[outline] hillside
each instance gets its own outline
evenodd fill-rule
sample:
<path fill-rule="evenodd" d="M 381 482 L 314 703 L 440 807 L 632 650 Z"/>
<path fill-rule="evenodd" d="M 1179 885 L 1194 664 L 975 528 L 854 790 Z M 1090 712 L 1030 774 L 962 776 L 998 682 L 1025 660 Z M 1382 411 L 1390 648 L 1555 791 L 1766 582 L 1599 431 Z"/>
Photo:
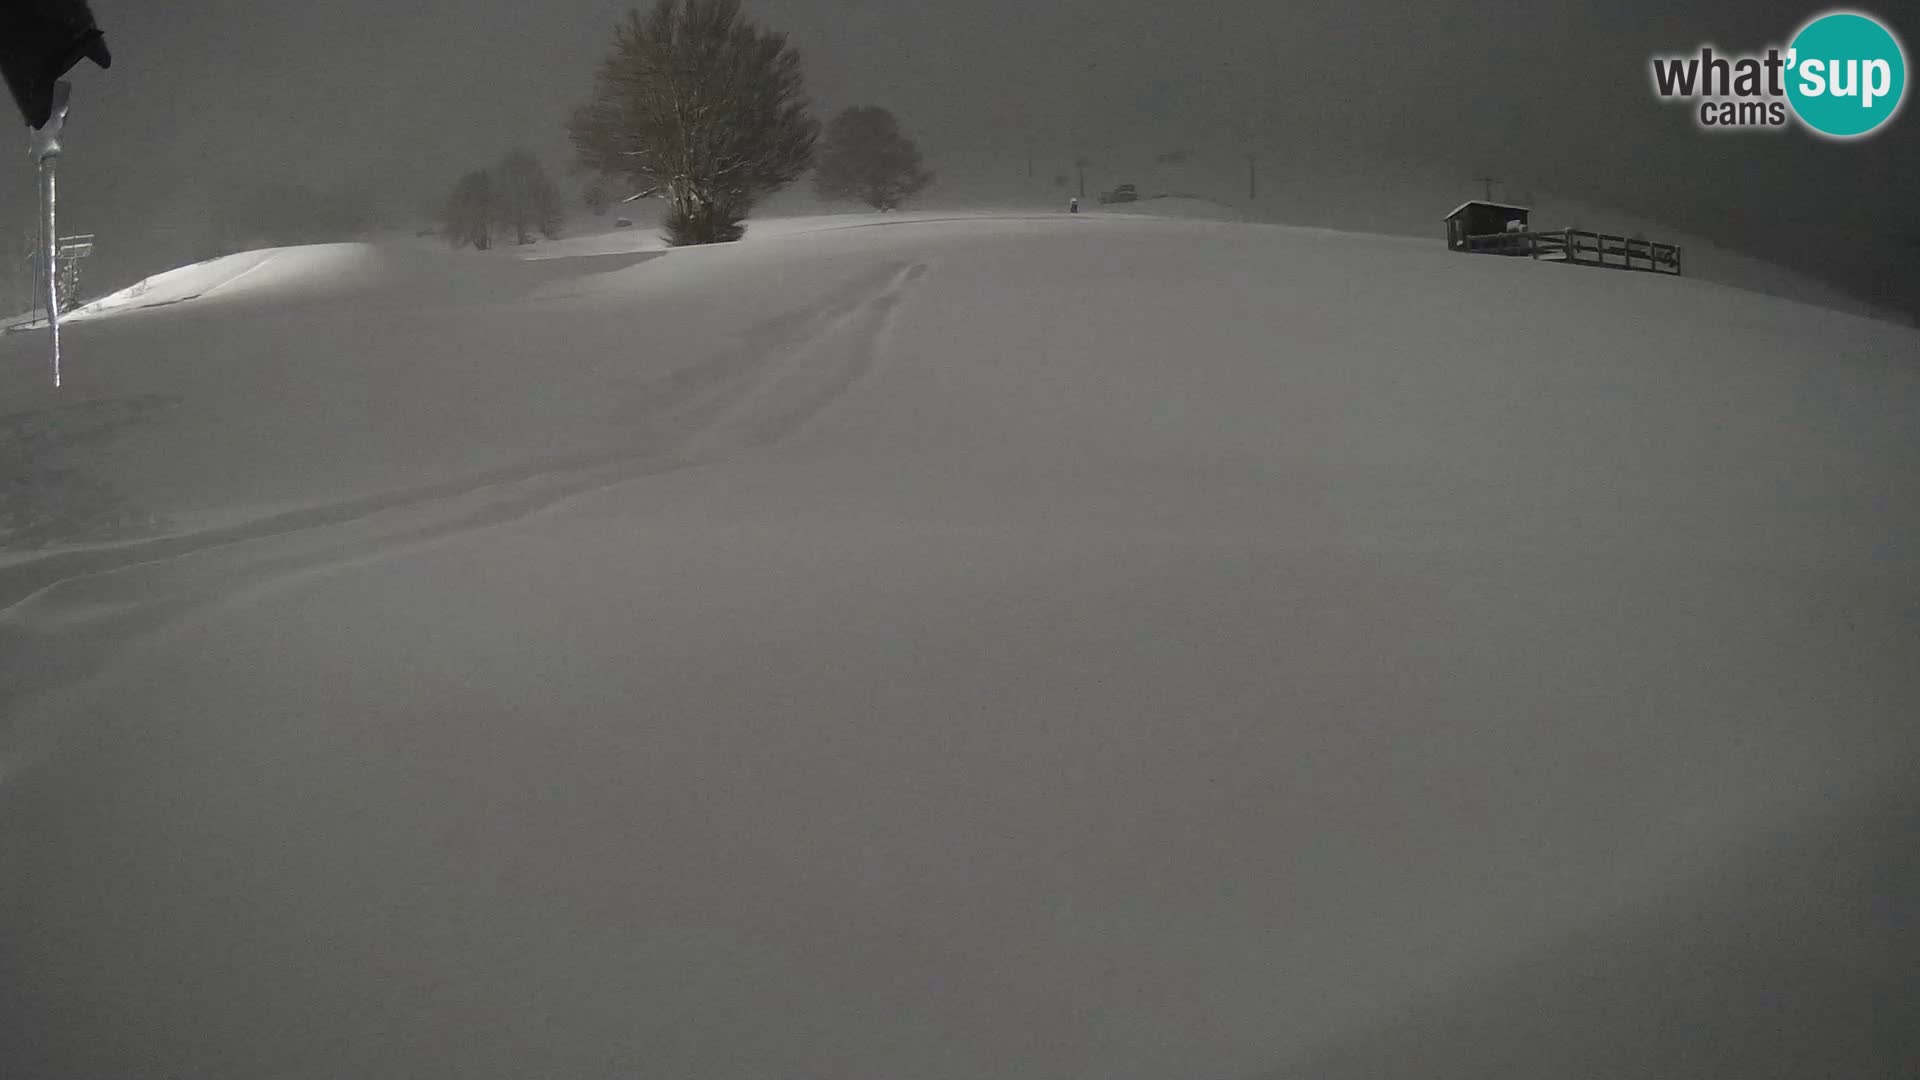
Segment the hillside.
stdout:
<path fill-rule="evenodd" d="M 1466 172 L 1432 163 L 1387 165 L 1330 157 L 1298 157 L 1284 147 L 1268 147 L 1259 155 L 1255 197 L 1251 197 L 1245 156 L 1215 148 L 1188 152 L 1177 161 L 1157 160 L 1165 155 L 1119 152 L 1089 168 L 1087 205 L 1097 210 L 1095 194 L 1121 183 L 1135 183 L 1143 196 L 1186 196 L 1176 214 L 1428 238 L 1438 242 L 1444 234 L 1441 217 L 1461 202 L 1483 193 Z M 1916 313 L 1866 301 L 1816 276 L 1719 244 L 1676 222 L 1659 221 L 1546 190 L 1532 183 L 1502 184 L 1495 195 L 1535 208 L 1534 221 L 1544 228 L 1576 227 L 1621 235 L 1643 235 L 1684 246 L 1688 275 L 1778 297 L 1912 325 Z M 936 205 L 1062 207 L 1074 187 L 1053 187 L 1046 169 L 1032 182 L 1007 167 L 991 174 L 965 162 L 945 173 L 928 199 Z M 804 191 L 781 196 L 783 209 L 800 212 L 814 205 Z M 1147 212 L 1166 217 L 1165 207 L 1152 207 Z"/>
<path fill-rule="evenodd" d="M 23 1075 L 862 1077 L 1750 1077 L 1766 1032 L 1803 1052 L 1781 1076 L 1894 1076 L 1910 1062 L 1920 1005 L 1897 995 L 1920 878 L 1900 836 L 1920 758 L 1918 332 L 1713 283 L 1448 254 L 1436 238 L 1040 210 L 790 222 L 728 247 L 651 253 L 585 240 L 536 261 L 371 245 L 288 250 L 187 273 L 72 323 L 66 390 L 47 387 L 36 335 L 0 338 L 0 546 L 0 1074 Z M 1701 1040 L 1659 1037 L 1666 1003 Z"/>

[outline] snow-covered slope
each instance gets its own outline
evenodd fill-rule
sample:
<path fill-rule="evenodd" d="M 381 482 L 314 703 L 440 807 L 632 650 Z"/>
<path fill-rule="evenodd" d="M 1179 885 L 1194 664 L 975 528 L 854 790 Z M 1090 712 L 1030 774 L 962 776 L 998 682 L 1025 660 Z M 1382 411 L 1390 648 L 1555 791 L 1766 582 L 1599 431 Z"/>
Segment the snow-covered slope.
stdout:
<path fill-rule="evenodd" d="M 67 391 L 48 389 L 29 336 L 0 341 L 5 527 L 17 550 L 0 591 L 0 1071 L 8 1075 L 897 1077 L 1732 1076 L 1758 1067 L 1741 1038 L 1771 1038 L 1852 1075 L 1896 1075 L 1920 1026 L 1902 934 L 1920 888 L 1900 836 L 1920 754 L 1920 501 L 1920 334 L 1708 283 L 1449 254 L 1434 241 L 1092 213 L 800 231 L 629 264 L 373 254 L 364 275 L 76 322 Z"/>
<path fill-rule="evenodd" d="M 372 251 L 364 244 L 333 244 L 304 247 L 263 249 L 224 256 L 161 273 L 88 304 L 72 313 L 69 319 L 83 319 L 93 315 L 252 293 L 280 291 L 317 291 L 333 285 L 363 281 L 373 266 Z"/>
<path fill-rule="evenodd" d="M 567 242 L 526 249 L 531 259 L 568 261 L 568 266 L 531 269 L 501 258 L 465 258 L 436 246 L 413 243 L 345 243 L 262 249 L 224 256 L 161 273 L 78 308 L 66 318 L 73 322 L 144 312 L 180 304 L 214 307 L 349 301 L 412 308 L 424 302 L 469 304 L 501 299 L 502 290 L 513 296 L 556 274 L 622 266 L 663 251 L 658 239 L 614 236 L 615 243 Z"/>
<path fill-rule="evenodd" d="M 1418 237 L 1438 242 L 1445 236 L 1441 217 L 1462 201 L 1482 194 L 1473 169 L 1437 163 L 1375 162 L 1305 153 L 1297 147 L 1278 145 L 1259 148 L 1256 176 L 1250 178 L 1244 149 L 1198 149 L 1176 161 L 1159 160 L 1153 153 L 1117 153 L 1094 164 L 1088 171 L 1086 208 L 1093 213 L 1115 212 L 1254 221 Z M 1863 301 L 1810 273 L 1794 270 L 1709 240 L 1684 221 L 1659 221 L 1541 188 L 1515 173 L 1494 194 L 1534 207 L 1534 222 L 1544 229 L 1575 227 L 1629 236 L 1643 235 L 1685 248 L 1687 276 L 1803 302 L 1912 325 L 1912 314 Z M 963 162 L 942 166 L 939 184 L 923 198 L 944 205 L 1064 207 L 1073 188 L 1052 186 L 1044 165 L 1040 179 L 1029 180 L 1005 165 L 991 175 Z M 1145 200 L 1129 206 L 1101 207 L 1093 196 L 1122 183 L 1133 183 Z M 802 192 L 780 198 L 796 212 L 805 204 Z"/>

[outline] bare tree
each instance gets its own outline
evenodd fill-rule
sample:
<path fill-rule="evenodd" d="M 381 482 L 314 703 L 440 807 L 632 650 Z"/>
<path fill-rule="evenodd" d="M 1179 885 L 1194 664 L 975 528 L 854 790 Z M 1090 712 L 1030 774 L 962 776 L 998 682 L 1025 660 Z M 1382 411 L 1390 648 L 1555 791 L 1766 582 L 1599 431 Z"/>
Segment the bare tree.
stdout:
<path fill-rule="evenodd" d="M 485 170 L 475 170 L 462 176 L 450 193 L 443 214 L 443 230 L 448 242 L 455 247 L 471 246 L 478 250 L 491 249 L 496 214 L 493 175 Z"/>
<path fill-rule="evenodd" d="M 535 155 L 524 149 L 516 148 L 505 155 L 495 170 L 493 186 L 495 211 L 504 234 L 512 237 L 518 245 L 534 243 L 536 231 L 550 239 L 557 238 L 564 215 L 559 190 Z"/>
<path fill-rule="evenodd" d="M 875 106 L 847 108 L 828 124 L 816 179 L 816 190 L 822 197 L 832 199 L 860 199 L 877 210 L 894 210 L 905 199 L 925 189 L 933 180 L 932 174 L 921 167 L 921 155 L 915 144 L 901 132 L 896 117 L 888 110 Z"/>
<path fill-rule="evenodd" d="M 665 218 L 668 242 L 677 245 L 732 241 L 744 234 L 742 223 L 758 199 L 793 182 L 810 167 L 819 125 L 809 116 L 799 57 L 782 34 L 761 30 L 741 14 L 739 0 L 658 0 L 648 15 L 633 12 L 617 27 L 612 51 L 596 72 L 591 100 L 574 113 L 569 132 L 582 164 L 601 175 L 633 185 L 637 195 L 662 195 L 669 204 Z"/>

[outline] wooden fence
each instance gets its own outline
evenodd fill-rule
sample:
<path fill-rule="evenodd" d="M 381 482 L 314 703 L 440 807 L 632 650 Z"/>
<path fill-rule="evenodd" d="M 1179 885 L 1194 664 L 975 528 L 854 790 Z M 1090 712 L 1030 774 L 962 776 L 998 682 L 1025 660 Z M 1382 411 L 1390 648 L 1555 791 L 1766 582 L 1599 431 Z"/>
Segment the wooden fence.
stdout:
<path fill-rule="evenodd" d="M 1470 252 L 1560 261 L 1580 265 L 1676 275 L 1682 274 L 1682 248 L 1677 245 L 1575 229 L 1471 235 L 1465 238 L 1465 249 Z"/>

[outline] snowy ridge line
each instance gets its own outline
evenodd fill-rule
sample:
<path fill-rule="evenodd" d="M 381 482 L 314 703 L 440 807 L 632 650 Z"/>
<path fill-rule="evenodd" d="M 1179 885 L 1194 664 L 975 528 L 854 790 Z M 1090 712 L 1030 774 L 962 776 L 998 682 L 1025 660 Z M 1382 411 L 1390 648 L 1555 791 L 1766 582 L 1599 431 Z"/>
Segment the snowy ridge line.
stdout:
<path fill-rule="evenodd" d="M 278 249 L 269 249 L 231 273 L 200 285 L 189 294 L 143 303 L 137 302 L 159 287 L 189 276 L 190 272 L 222 262 L 230 262 L 246 259 L 251 253 L 239 253 L 151 275 L 133 285 L 78 307 L 70 314 L 81 317 L 119 311 L 133 311 L 164 307 L 200 299 L 252 274 L 276 259 L 280 253 Z"/>
<path fill-rule="evenodd" d="M 1023 221 L 1028 222 L 1060 221 L 1069 217 L 1065 210 L 999 209 L 813 214 L 790 217 L 777 216 L 750 220 L 743 243 L 757 243 L 823 233 L 891 226 Z M 566 238 L 544 246 L 510 254 L 514 261 L 535 263 L 641 254 L 661 256 L 700 248 L 669 248 L 649 229 L 632 229 Z"/>
<path fill-rule="evenodd" d="M 807 231 L 816 232 L 826 232 L 905 225 L 967 223 L 982 221 L 1062 221 L 1072 217 L 1063 211 L 1047 213 L 1005 213 L 985 212 L 944 216 L 911 216 L 824 226 Z"/>

